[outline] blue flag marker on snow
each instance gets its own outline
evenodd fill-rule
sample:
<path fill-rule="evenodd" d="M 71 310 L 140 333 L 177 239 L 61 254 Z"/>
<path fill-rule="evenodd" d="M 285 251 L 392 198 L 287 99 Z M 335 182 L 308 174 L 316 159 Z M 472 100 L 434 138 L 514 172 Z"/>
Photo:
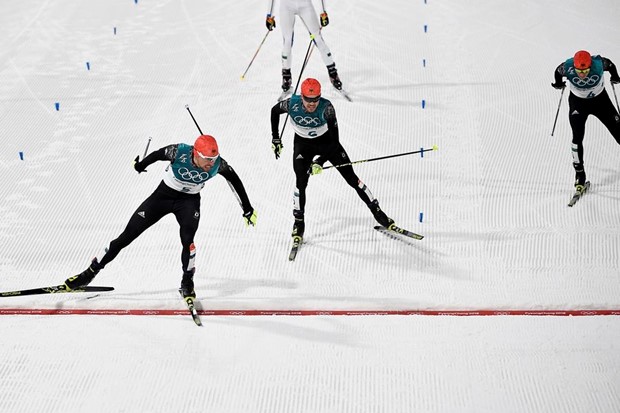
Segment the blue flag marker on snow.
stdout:
<path fill-rule="evenodd" d="M 91 63 L 87 62 L 86 63 L 87 70 L 90 70 L 90 64 Z"/>
<path fill-rule="evenodd" d="M 426 67 L 426 59 L 423 59 L 423 67 Z"/>
<path fill-rule="evenodd" d="M 424 32 L 427 33 L 428 26 L 426 25 L 424 25 Z"/>
<path fill-rule="evenodd" d="M 59 102 L 55 102 L 55 107 L 56 111 L 59 111 Z"/>
<path fill-rule="evenodd" d="M 115 36 L 117 32 L 117 28 L 115 26 L 113 29 L 114 34 Z"/>
<path fill-rule="evenodd" d="M 421 104 L 423 109 L 425 108 L 425 103 L 426 105 L 425 100 L 422 100 Z"/>
<path fill-rule="evenodd" d="M 420 212 L 419 215 L 419 222 L 423 222 L 423 212 Z"/>
<path fill-rule="evenodd" d="M 20 160 L 24 160 L 23 152 L 20 151 L 19 154 Z"/>

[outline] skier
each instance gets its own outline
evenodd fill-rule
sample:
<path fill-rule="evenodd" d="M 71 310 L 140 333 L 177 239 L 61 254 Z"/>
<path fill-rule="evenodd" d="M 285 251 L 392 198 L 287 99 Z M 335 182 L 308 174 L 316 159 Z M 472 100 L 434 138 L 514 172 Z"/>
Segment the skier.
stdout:
<path fill-rule="evenodd" d="M 196 252 L 194 237 L 199 225 L 200 215 L 200 193 L 207 181 L 219 174 L 226 179 L 243 209 L 243 217 L 247 225 L 256 225 L 257 215 L 250 202 L 240 178 L 230 165 L 220 156 L 216 140 L 210 135 L 200 135 L 192 146 L 182 143 L 169 145 L 151 153 L 140 162 L 138 155 L 134 161 L 134 169 L 139 173 L 145 172 L 147 167 L 157 161 L 170 161 L 163 179 L 155 190 L 138 208 L 130 219 L 124 231 L 114 240 L 109 245 L 100 261 L 95 257 L 88 268 L 80 274 L 68 278 L 65 283 L 68 290 L 88 285 L 98 273 L 102 269 L 117 256 L 120 251 L 132 242 L 147 229 L 167 214 L 173 213 L 180 226 L 180 234 L 182 246 L 181 258 L 183 273 L 180 292 L 184 298 L 195 298 L 193 277 L 195 270 L 194 263 Z"/>
<path fill-rule="evenodd" d="M 339 141 L 339 131 L 334 107 L 330 101 L 321 97 L 321 85 L 316 79 L 308 78 L 303 81 L 301 87 L 301 95 L 294 95 L 290 98 L 277 103 L 271 110 L 272 148 L 277 160 L 280 156 L 283 147 L 279 132 L 279 118 L 281 114 L 288 112 L 295 133 L 294 138 L 294 146 L 293 165 L 296 178 L 296 189 L 294 193 L 294 223 L 292 237 L 303 237 L 305 226 L 304 217 L 306 198 L 306 189 L 310 174 L 314 175 L 322 172 L 322 165 L 327 161 L 336 166 L 351 162 L 345 150 Z M 351 165 L 336 168 L 349 185 L 355 189 L 358 195 L 370 209 L 376 221 L 388 229 L 394 222 L 381 209 L 378 202 L 364 183 L 356 175 Z"/>
<path fill-rule="evenodd" d="M 283 97 L 290 93 L 292 79 L 291 75 L 292 59 L 292 49 L 294 33 L 295 17 L 296 15 L 300 17 L 310 34 L 314 36 L 314 42 L 321 54 L 323 61 L 327 67 L 328 73 L 332 84 L 336 89 L 341 90 L 342 86 L 336 67 L 335 62 L 329 49 L 322 37 L 316 12 L 314 8 L 311 0 L 281 0 L 280 11 L 280 20 L 283 38 L 282 61 L 282 81 Z M 266 19 L 267 30 L 271 31 L 276 27 L 275 16 L 272 15 L 275 0 L 268 0 L 269 4 L 268 13 Z M 329 24 L 329 20 L 328 15 L 325 11 L 324 0 L 322 0 L 323 11 L 320 15 L 320 26 L 324 27 Z"/>
<path fill-rule="evenodd" d="M 605 89 L 604 82 L 604 71 L 610 72 L 611 76 L 610 80 L 612 84 L 620 83 L 620 79 L 616 67 L 612 61 L 599 55 L 592 56 L 589 52 L 582 50 L 575 53 L 574 57 L 568 59 L 557 67 L 554 74 L 555 82 L 551 86 L 560 90 L 566 86 L 566 82 L 562 80 L 565 76 L 569 81 L 570 91 L 569 100 L 569 119 L 573 134 L 572 143 L 573 166 L 576 173 L 575 186 L 576 192 L 584 192 L 586 180 L 583 158 L 583 143 L 586 121 L 589 115 L 594 115 L 606 126 L 616 141 L 620 144 L 620 117 Z"/>

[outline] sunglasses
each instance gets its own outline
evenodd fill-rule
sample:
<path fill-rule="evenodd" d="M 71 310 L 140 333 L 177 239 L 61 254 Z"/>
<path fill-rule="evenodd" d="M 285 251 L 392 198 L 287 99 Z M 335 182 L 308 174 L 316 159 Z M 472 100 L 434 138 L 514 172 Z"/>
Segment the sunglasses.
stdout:
<path fill-rule="evenodd" d="M 219 155 L 217 155 L 212 157 L 204 156 L 198 151 L 195 152 L 198 154 L 199 158 L 210 162 L 213 163 L 218 159 Z"/>
<path fill-rule="evenodd" d="M 579 74 L 587 74 L 590 70 L 590 68 L 583 69 L 579 69 L 575 68 L 575 71 Z"/>
<path fill-rule="evenodd" d="M 315 103 L 319 101 L 321 97 L 320 95 L 319 95 L 315 97 L 311 97 L 303 96 L 302 94 L 302 99 L 307 102 L 310 103 Z"/>

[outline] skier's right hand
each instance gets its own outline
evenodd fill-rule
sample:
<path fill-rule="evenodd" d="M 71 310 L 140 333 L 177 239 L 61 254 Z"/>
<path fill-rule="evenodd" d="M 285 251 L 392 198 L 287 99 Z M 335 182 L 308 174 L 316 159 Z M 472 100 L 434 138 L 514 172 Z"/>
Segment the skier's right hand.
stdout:
<path fill-rule="evenodd" d="M 271 31 L 276 27 L 275 16 L 268 14 L 266 17 L 266 26 L 269 31 Z"/>
<path fill-rule="evenodd" d="M 146 172 L 146 168 L 144 167 L 142 163 L 139 159 L 139 155 L 138 157 L 137 155 L 133 162 L 133 166 L 135 170 L 139 173 Z"/>
<path fill-rule="evenodd" d="M 272 140 L 272 149 L 275 155 L 276 160 L 277 158 L 278 160 L 283 149 L 283 146 L 280 138 L 278 137 L 273 137 Z"/>
<path fill-rule="evenodd" d="M 320 22 L 322 27 L 328 26 L 329 22 L 328 14 L 325 12 L 324 12 L 320 14 Z"/>
<path fill-rule="evenodd" d="M 565 88 L 566 84 L 566 82 L 564 81 L 557 81 L 555 82 L 550 85 L 556 89 L 560 90 Z"/>

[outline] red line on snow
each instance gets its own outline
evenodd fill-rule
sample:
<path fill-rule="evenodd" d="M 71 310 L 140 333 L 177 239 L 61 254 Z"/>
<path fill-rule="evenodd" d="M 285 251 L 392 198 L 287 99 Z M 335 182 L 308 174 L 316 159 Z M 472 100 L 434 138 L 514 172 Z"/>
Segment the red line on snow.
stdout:
<path fill-rule="evenodd" d="M 585 310 L 580 310 L 198 310 L 199 314 L 205 316 L 385 316 L 389 315 L 448 316 L 593 316 L 620 315 L 620 309 L 603 309 Z M 135 309 L 131 310 L 113 309 L 39 309 L 17 308 L 0 308 L 0 315 L 134 315 L 158 315 L 162 316 L 175 315 L 188 315 L 188 310 L 150 309 Z"/>

